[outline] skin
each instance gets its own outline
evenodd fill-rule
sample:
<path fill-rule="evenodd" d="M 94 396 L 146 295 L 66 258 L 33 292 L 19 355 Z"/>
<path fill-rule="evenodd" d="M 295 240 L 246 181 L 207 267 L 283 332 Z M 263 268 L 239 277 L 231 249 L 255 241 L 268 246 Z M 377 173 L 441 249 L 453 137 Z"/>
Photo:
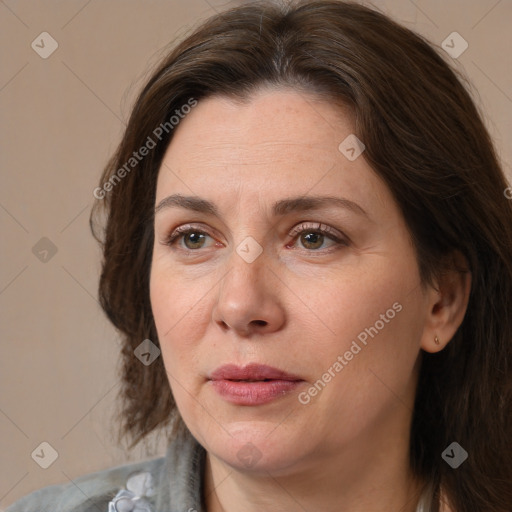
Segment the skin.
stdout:
<path fill-rule="evenodd" d="M 197 195 L 218 205 L 219 217 L 178 207 L 160 208 L 155 215 L 155 237 L 150 286 L 151 302 L 166 370 L 180 414 L 194 437 L 206 448 L 205 497 L 208 512 L 271 511 L 415 511 L 421 486 L 409 473 L 409 432 L 421 351 L 442 351 L 462 321 L 469 292 L 469 279 L 449 274 L 437 289 L 421 286 L 415 251 L 403 218 L 386 185 L 361 156 L 350 162 L 337 148 L 355 130 L 351 111 L 330 104 L 322 98 L 289 89 L 263 88 L 254 93 L 245 104 L 220 96 L 204 99 L 179 123 L 165 156 L 158 177 L 155 206 L 170 194 Z M 231 404 L 215 392 L 207 378 L 208 373 L 228 362 L 243 366 L 251 362 L 264 363 L 300 376 L 304 381 L 297 390 L 257 407 Z M 349 348 L 360 333 L 374 324 L 396 303 L 403 307 L 305 406 L 298 400 Z M 281 198 L 330 194 L 357 203 L 368 215 L 331 206 L 274 217 L 270 206 Z M 254 238 L 263 252 L 250 264 L 235 249 L 248 237 Z M 165 238 L 178 227 L 191 223 L 207 237 L 182 236 L 170 247 Z M 320 222 L 345 235 L 345 243 L 338 244 L 328 237 L 310 238 Z M 240 450 L 251 450 L 257 461 L 252 466 L 237 456 Z M 289 236 L 290 229 L 307 221 L 303 234 Z M 434 344 L 435 334 L 442 342 Z"/>

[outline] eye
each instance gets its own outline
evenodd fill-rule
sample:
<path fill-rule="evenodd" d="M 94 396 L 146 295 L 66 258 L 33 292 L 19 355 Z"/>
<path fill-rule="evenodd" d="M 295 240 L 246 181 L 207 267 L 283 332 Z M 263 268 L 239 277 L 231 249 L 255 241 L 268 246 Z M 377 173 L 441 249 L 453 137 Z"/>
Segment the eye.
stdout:
<path fill-rule="evenodd" d="M 334 242 L 331 247 L 340 246 L 349 246 L 348 242 L 342 234 L 330 227 L 326 225 L 318 223 L 302 223 L 293 229 L 288 236 L 295 237 L 294 240 L 300 240 L 303 246 L 309 251 L 317 251 L 322 248 L 322 246 L 326 238 Z"/>
<path fill-rule="evenodd" d="M 189 225 L 177 227 L 164 241 L 164 243 L 169 246 L 175 246 L 177 242 L 184 241 L 185 247 L 181 246 L 180 249 L 193 251 L 199 249 L 201 249 L 205 247 L 204 243 L 207 237 L 211 238 L 209 234 L 202 230 Z"/>

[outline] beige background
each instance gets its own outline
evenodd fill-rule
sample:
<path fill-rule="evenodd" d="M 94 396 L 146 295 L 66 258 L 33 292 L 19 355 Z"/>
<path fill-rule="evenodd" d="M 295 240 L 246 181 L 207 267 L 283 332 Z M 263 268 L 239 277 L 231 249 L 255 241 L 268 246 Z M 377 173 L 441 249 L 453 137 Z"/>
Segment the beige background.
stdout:
<path fill-rule="evenodd" d="M 3 263 L 0 270 L 0 302 L 2 321 L 0 368 L 0 508 L 5 507 L 28 492 L 53 483 L 66 482 L 82 474 L 163 452 L 165 443 L 156 441 L 148 451 L 143 447 L 128 453 L 114 445 L 110 423 L 117 389 L 117 356 L 119 340 L 100 310 L 96 297 L 100 253 L 89 231 L 88 217 L 99 173 L 118 141 L 134 95 L 165 45 L 184 34 L 203 19 L 228 4 L 220 0 L 76 0 L 43 2 L 4 0 L 0 2 L 1 71 L 0 78 L 2 187 L 0 194 L 0 217 Z M 375 5 L 438 45 L 453 31 L 459 32 L 470 46 L 457 60 L 445 56 L 466 73 L 475 87 L 477 103 L 486 114 L 487 123 L 510 177 L 512 131 L 511 0 L 417 0 L 374 1 Z M 58 459 L 47 469 L 41 469 L 30 455 L 45 440 L 58 451 Z M 58 43 L 58 48 L 47 60 L 40 57 L 30 46 L 41 32 L 48 32 Z M 42 237 L 50 239 L 58 251 L 44 263 L 31 251 Z"/>

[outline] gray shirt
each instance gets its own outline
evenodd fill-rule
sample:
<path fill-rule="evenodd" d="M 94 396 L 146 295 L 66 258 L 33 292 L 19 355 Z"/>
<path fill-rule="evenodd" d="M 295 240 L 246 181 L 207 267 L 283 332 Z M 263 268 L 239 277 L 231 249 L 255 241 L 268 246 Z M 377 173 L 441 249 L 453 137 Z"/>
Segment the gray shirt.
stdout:
<path fill-rule="evenodd" d="M 119 466 L 80 477 L 66 484 L 50 486 L 36 491 L 22 498 L 8 508 L 5 512 L 102 512 L 132 510 L 136 512 L 142 511 L 161 512 L 203 512 L 204 508 L 202 491 L 206 451 L 189 433 L 179 436 L 170 443 L 165 457 Z M 145 482 L 146 487 L 140 485 L 141 480 Z M 149 481 L 152 488 L 147 489 Z"/>

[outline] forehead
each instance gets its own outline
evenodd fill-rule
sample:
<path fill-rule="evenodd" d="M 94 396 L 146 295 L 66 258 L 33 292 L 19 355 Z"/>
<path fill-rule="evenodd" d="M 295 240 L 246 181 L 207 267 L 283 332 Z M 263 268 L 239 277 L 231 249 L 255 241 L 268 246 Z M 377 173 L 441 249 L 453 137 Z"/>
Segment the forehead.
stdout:
<path fill-rule="evenodd" d="M 162 162 L 157 185 L 157 202 L 170 193 L 180 192 L 188 195 L 192 193 L 220 201 L 232 199 L 234 191 L 238 195 L 258 193 L 274 201 L 282 196 L 317 194 L 336 194 L 360 200 L 366 195 L 385 203 L 387 193 L 379 179 L 362 157 L 350 162 L 338 149 L 340 143 L 354 132 L 353 121 L 350 111 L 313 95 L 288 89 L 282 90 L 263 89 L 256 92 L 246 101 L 242 102 L 218 95 L 203 99 L 179 123 Z"/>
<path fill-rule="evenodd" d="M 332 138 L 342 140 L 353 131 L 353 122 L 348 110 L 332 104 L 313 95 L 289 89 L 262 89 L 254 92 L 248 99 L 243 101 L 222 96 L 214 96 L 201 99 L 193 110 L 181 120 L 175 131 L 171 146 L 184 146 L 197 149 L 200 153 L 188 156 L 194 157 L 214 152 L 223 152 L 225 156 L 229 155 L 235 160 L 238 155 L 258 150 L 260 158 L 279 155 L 278 149 L 300 155 L 301 149 L 327 149 L 332 143 Z"/>

